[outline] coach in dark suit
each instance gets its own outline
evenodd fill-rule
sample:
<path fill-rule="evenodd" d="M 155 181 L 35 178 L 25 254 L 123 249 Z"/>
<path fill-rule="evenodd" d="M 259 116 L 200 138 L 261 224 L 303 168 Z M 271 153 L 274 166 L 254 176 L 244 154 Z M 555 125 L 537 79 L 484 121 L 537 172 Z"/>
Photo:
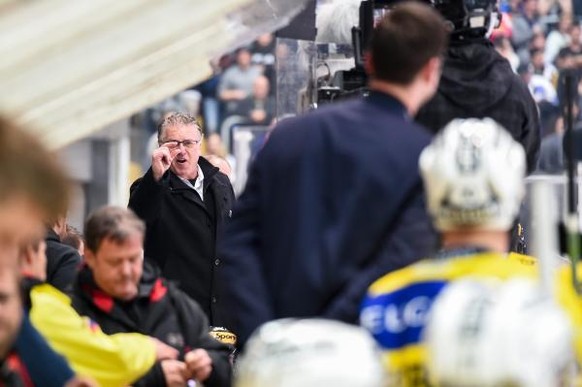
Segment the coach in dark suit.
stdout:
<path fill-rule="evenodd" d="M 236 206 L 219 251 L 223 262 L 221 282 L 225 287 L 224 302 L 233 318 L 228 325 L 243 343 L 258 325 L 273 318 L 319 316 L 356 323 L 360 302 L 368 285 L 380 275 L 408 264 L 420 258 L 432 248 L 435 240 L 424 207 L 422 187 L 417 165 L 420 152 L 430 141 L 431 135 L 409 118 L 436 90 L 440 74 L 441 56 L 447 44 L 447 36 L 442 18 L 426 5 L 402 3 L 380 23 L 373 38 L 367 67 L 370 93 L 368 97 L 335 104 L 298 118 L 282 121 L 256 159 L 245 190 Z"/>
<path fill-rule="evenodd" d="M 213 325 L 223 325 L 223 315 L 229 312 L 219 305 L 220 282 L 215 278 L 220 266 L 220 257 L 216 255 L 216 244 L 224 222 L 230 216 L 235 194 L 228 178 L 204 158 L 200 156 L 201 129 L 194 117 L 181 113 L 172 113 L 164 118 L 158 128 L 159 147 L 153 152 L 151 168 L 132 185 L 129 206 L 147 225 L 144 247 L 146 259 L 158 265 L 165 277 L 177 281 L 181 289 L 198 303 Z"/>

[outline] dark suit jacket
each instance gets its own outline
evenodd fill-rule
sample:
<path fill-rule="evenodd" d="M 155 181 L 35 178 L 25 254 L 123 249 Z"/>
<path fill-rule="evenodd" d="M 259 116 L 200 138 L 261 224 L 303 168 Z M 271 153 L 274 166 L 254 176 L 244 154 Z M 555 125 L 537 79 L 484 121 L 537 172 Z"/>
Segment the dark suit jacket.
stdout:
<path fill-rule="evenodd" d="M 224 263 L 221 281 L 225 287 L 225 301 L 234 318 L 228 325 L 243 343 L 258 325 L 273 318 L 320 316 L 356 323 L 360 302 L 369 284 L 383 274 L 415 261 L 433 249 L 435 238 L 425 209 L 417 163 L 420 152 L 430 141 L 430 134 L 409 119 L 402 104 L 388 95 L 373 92 L 370 97 L 331 105 L 301 117 L 282 121 L 275 129 L 253 165 L 246 188 L 239 200 L 219 251 Z"/>
<path fill-rule="evenodd" d="M 219 284 L 215 277 L 220 265 L 220 257 L 216 255 L 216 241 L 225 220 L 230 216 L 234 198 L 233 190 L 227 176 L 219 172 L 217 168 L 201 157 L 199 163 L 204 174 L 204 203 L 197 193 L 170 171 L 165 174 L 158 183 L 154 180 L 151 169 L 132 185 L 129 205 L 147 224 L 145 240 L 145 258 L 159 266 L 165 278 L 177 281 L 181 289 L 196 301 L 207 315 L 212 325 L 221 324 L 221 314 L 229 312 L 220 308 L 220 294 Z"/>

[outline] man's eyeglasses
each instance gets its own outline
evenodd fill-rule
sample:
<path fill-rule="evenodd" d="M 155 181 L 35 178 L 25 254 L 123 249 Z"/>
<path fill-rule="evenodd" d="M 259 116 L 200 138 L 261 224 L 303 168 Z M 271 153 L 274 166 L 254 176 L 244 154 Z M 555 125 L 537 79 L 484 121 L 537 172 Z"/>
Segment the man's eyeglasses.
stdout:
<path fill-rule="evenodd" d="M 171 149 L 178 148 L 181 144 L 186 148 L 191 148 L 200 143 L 200 140 L 194 140 L 188 139 L 180 141 L 176 140 L 169 140 L 161 142 L 160 146 L 161 145 L 165 146 Z"/>

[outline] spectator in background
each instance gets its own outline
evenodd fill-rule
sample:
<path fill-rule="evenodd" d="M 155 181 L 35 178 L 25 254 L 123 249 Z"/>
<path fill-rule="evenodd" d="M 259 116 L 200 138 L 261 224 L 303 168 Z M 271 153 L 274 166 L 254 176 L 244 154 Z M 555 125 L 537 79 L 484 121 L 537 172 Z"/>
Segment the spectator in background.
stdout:
<path fill-rule="evenodd" d="M 495 42 L 499 38 L 503 36 L 504 37 L 510 40 L 513 33 L 513 26 L 511 10 L 511 6 L 510 2 L 505 0 L 501 0 L 498 4 L 501 15 L 501 19 L 499 27 L 493 30 L 490 36 L 491 40 Z"/>
<path fill-rule="evenodd" d="M 520 63 L 519 58 L 515 52 L 508 37 L 501 35 L 493 40 L 494 46 L 498 53 L 506 59 L 508 60 L 513 71 L 517 73 L 518 68 Z"/>
<path fill-rule="evenodd" d="M 258 125 L 269 125 L 272 121 L 275 115 L 275 111 L 276 107 L 274 98 L 269 94 L 270 86 L 269 80 L 265 75 L 260 75 L 253 81 L 253 87 L 252 94 L 240 102 L 235 113 L 246 118 L 246 122 L 243 123 Z"/>
<path fill-rule="evenodd" d="M 253 84 L 255 80 L 261 73 L 261 68 L 251 63 L 251 54 L 248 47 L 238 48 L 236 55 L 236 63 L 224 71 L 220 80 L 218 87 L 218 97 L 225 107 L 224 112 L 225 117 L 229 116 L 235 113 L 241 101 L 252 94 Z"/>
<path fill-rule="evenodd" d="M 66 217 L 62 214 L 50 225 L 45 239 L 47 246 L 46 252 L 47 258 L 47 282 L 64 293 L 71 294 L 73 281 L 82 260 L 82 258 L 77 249 L 63 243 L 62 239 L 66 234 Z"/>
<path fill-rule="evenodd" d="M 532 37 L 530 41 L 529 40 L 528 49 L 529 47 L 528 57 L 531 63 L 531 51 L 535 50 L 539 50 L 543 52 L 545 48 L 546 40 L 545 32 L 542 30 L 538 28 L 536 28 Z"/>
<path fill-rule="evenodd" d="M 62 243 L 66 245 L 70 246 L 77 250 L 77 251 L 82 258 L 84 255 L 84 238 L 81 232 L 71 225 L 67 224 L 65 234 L 62 239 Z"/>
<path fill-rule="evenodd" d="M 557 88 L 559 77 L 559 73 L 556 67 L 550 63 L 545 63 L 544 58 L 544 52 L 543 47 L 532 49 L 530 52 L 532 74 L 531 79 L 528 85 L 539 108 L 542 133 L 542 137 L 551 132 L 557 118 L 560 114 L 559 107 L 559 101 L 557 92 Z"/>
<path fill-rule="evenodd" d="M 215 155 L 206 155 L 205 158 L 213 165 L 219 169 L 219 171 L 227 176 L 231 182 L 231 184 L 234 183 L 234 174 L 233 170 L 231 166 L 226 159 L 223 158 Z"/>
<path fill-rule="evenodd" d="M 519 56 L 521 64 L 525 63 L 529 63 L 529 44 L 535 33 L 543 32 L 543 29 L 539 22 L 539 16 L 537 8 L 538 0 L 523 0 L 517 10 L 513 10 L 512 21 L 513 23 L 512 42 L 518 56 Z"/>
<path fill-rule="evenodd" d="M 569 70 L 573 72 L 577 81 L 576 84 L 580 80 L 580 76 L 582 72 L 582 44 L 580 39 L 581 37 L 581 28 L 580 24 L 576 23 L 571 26 L 569 31 L 570 41 L 568 45 L 560 50 L 556 59 L 556 66 L 560 72 L 560 78 L 558 82 L 558 98 L 563 105 L 566 97 L 565 84 L 562 80 L 564 72 Z"/>
<path fill-rule="evenodd" d="M 273 34 L 263 34 L 257 38 L 257 40 L 252 44 L 250 49 L 251 55 L 251 61 L 253 64 L 261 67 L 263 75 L 268 79 L 271 86 L 270 91 L 270 95 L 275 95 L 275 84 L 276 80 L 275 69 L 276 64 L 275 55 L 275 45 L 276 43 Z"/>
<path fill-rule="evenodd" d="M 535 74 L 534 69 L 532 64 L 527 64 L 525 65 L 520 65 L 518 72 L 525 84 L 527 84 L 530 92 L 538 105 L 545 103 L 549 103 L 555 106 L 558 104 L 557 95 L 553 85 L 543 75 Z"/>
<path fill-rule="evenodd" d="M 203 121 L 203 126 L 205 134 L 213 133 L 219 130 L 220 116 L 220 106 L 217 95 L 217 91 L 221 76 L 222 76 L 222 68 L 220 64 L 220 60 L 211 60 L 210 63 L 214 74 L 208 79 L 194 87 L 194 89 L 201 93 L 202 101 L 201 106 Z"/>
<path fill-rule="evenodd" d="M 559 51 L 556 60 L 556 65 L 559 70 L 572 69 L 578 69 L 582 68 L 582 53 L 581 30 L 581 24 L 575 23 L 570 26 L 568 34 L 569 34 L 569 43 Z"/>
<path fill-rule="evenodd" d="M 526 84 L 538 107 L 540 116 L 541 130 L 540 136 L 542 137 L 550 131 L 550 127 L 554 122 L 559 113 L 559 103 L 556 90 L 551 82 L 547 78 L 542 75 L 535 73 L 533 64 L 520 65 L 518 73 Z M 542 55 L 541 50 L 537 55 Z"/>
<path fill-rule="evenodd" d="M 540 15 L 550 20 L 547 21 L 555 21 L 557 20 L 556 16 L 562 14 L 572 14 L 572 0 L 538 0 L 538 11 Z"/>
<path fill-rule="evenodd" d="M 542 141 L 540 151 L 540 159 L 538 165 L 538 172 L 550 174 L 561 174 L 565 169 L 566 162 L 564 156 L 564 135 L 565 131 L 564 122 L 565 113 L 564 116 L 558 116 L 550 134 L 545 137 Z M 572 105 L 573 122 L 574 130 L 582 130 L 582 121 L 579 97 L 576 97 L 575 101 Z M 566 109 L 565 104 L 562 104 L 562 109 Z"/>
<path fill-rule="evenodd" d="M 205 156 L 211 163 L 220 169 L 222 165 L 221 172 L 230 169 L 231 173 L 229 174 L 225 173 L 231 180 L 231 184 L 234 180 L 234 176 L 232 172 L 236 167 L 236 161 L 233 155 L 228 152 L 222 140 L 221 136 L 217 133 L 211 133 L 205 140 L 205 148 L 206 152 Z M 216 165 L 208 156 L 214 156 L 219 158 L 225 160 L 229 167 L 228 169 L 220 162 L 216 159 L 214 159 L 217 163 Z"/>
<path fill-rule="evenodd" d="M 544 59 L 544 53 L 543 48 L 535 48 L 530 51 L 531 64 L 533 70 L 533 74 L 538 75 L 543 77 L 555 88 L 557 85 L 559 74 L 557 69 L 554 65 L 550 63 L 546 63 Z"/>
<path fill-rule="evenodd" d="M 301 110 L 300 99 L 297 94 L 305 85 L 304 80 L 297 74 L 303 74 L 309 71 L 306 61 L 301 60 L 298 54 L 299 49 L 299 45 L 298 41 L 286 39 L 278 42 L 275 50 L 277 63 L 277 79 L 276 86 L 278 90 L 277 101 L 277 114 L 298 114 Z"/>
<path fill-rule="evenodd" d="M 545 63 L 552 64 L 555 60 L 560 50 L 568 45 L 570 39 L 568 31 L 569 31 L 572 24 L 572 15 L 566 13 L 561 15 L 558 25 L 557 29 L 553 30 L 548 34 L 545 45 L 544 58 Z"/>
<path fill-rule="evenodd" d="M 554 131 L 541 140 L 540 155 L 537 172 L 545 174 L 561 174 L 564 170 L 564 155 L 563 146 L 564 132 L 563 117 L 558 117 L 555 124 Z"/>

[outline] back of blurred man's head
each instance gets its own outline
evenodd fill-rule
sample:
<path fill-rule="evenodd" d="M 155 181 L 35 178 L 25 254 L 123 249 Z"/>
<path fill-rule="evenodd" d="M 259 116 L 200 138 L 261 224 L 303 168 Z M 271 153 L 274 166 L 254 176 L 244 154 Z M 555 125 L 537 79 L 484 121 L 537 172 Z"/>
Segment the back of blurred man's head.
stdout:
<path fill-rule="evenodd" d="M 50 152 L 34 137 L 11 122 L 0 117 L 0 264 L 10 263 L 16 266 L 18 255 L 18 246 L 44 234 L 44 223 L 46 219 L 56 218 L 59 214 L 66 213 L 69 196 L 67 178 L 57 162 L 55 156 Z"/>
<path fill-rule="evenodd" d="M 373 74 L 369 74 L 376 79 L 400 85 L 410 84 L 422 68 L 434 57 L 439 57 L 445 52 L 448 42 L 448 35 L 443 17 L 431 7 L 416 1 L 398 3 L 376 26 L 369 47 L 370 60 L 373 68 Z"/>

